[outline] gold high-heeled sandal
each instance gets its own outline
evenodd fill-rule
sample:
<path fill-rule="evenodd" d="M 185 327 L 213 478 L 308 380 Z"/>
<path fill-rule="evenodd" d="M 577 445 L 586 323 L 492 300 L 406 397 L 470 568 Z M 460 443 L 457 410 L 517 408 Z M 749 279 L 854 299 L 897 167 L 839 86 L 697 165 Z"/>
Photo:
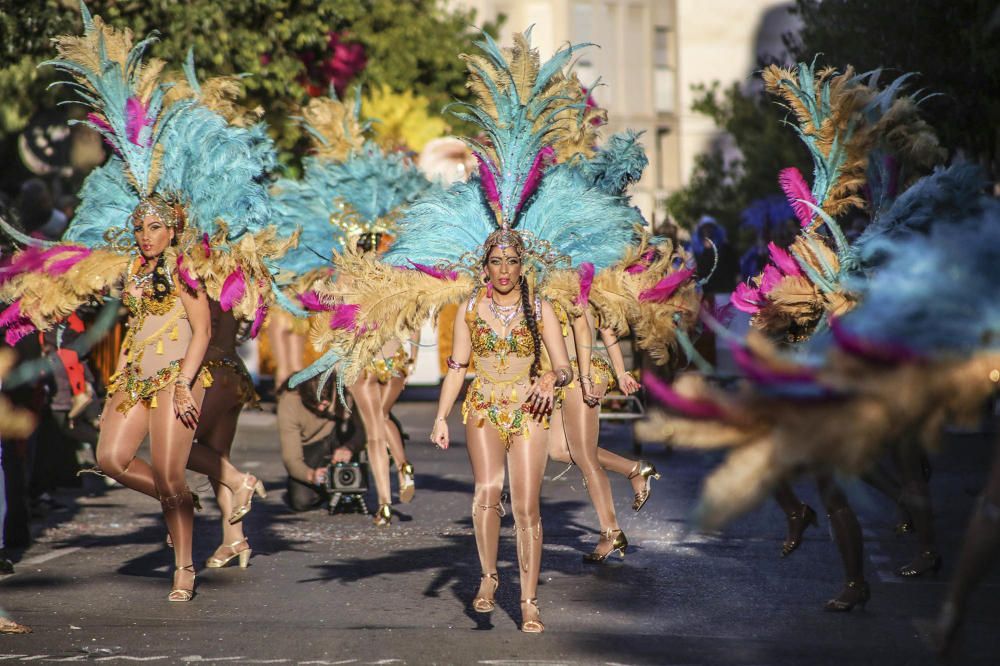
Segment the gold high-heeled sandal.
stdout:
<path fill-rule="evenodd" d="M 238 491 L 246 489 L 251 491 L 247 498 L 246 502 L 235 508 L 229 519 L 229 524 L 235 524 L 241 521 L 250 511 L 252 507 L 252 501 L 255 494 L 262 499 L 266 499 L 267 493 L 262 483 L 259 479 L 255 479 L 255 483 L 252 485 L 248 484 L 248 480 L 253 476 L 249 473 L 244 476 L 241 486 Z"/>
<path fill-rule="evenodd" d="M 220 568 L 225 567 L 228 563 L 234 559 L 239 558 L 239 567 L 243 569 L 247 568 L 251 556 L 252 550 L 249 546 L 247 538 L 245 537 L 230 544 L 222 544 L 216 551 L 205 563 L 206 568 Z M 220 557 L 216 554 L 224 548 L 228 548 L 232 553 L 226 557 Z M 237 551 L 236 547 L 243 543 L 247 543 L 247 548 Z"/>
<path fill-rule="evenodd" d="M 175 580 L 177 571 L 186 571 L 192 574 L 191 588 L 183 588 L 175 587 L 168 596 L 168 601 L 173 602 L 188 602 L 192 600 L 194 596 L 194 585 L 196 577 L 195 570 L 193 564 L 175 568 Z"/>
<path fill-rule="evenodd" d="M 596 549 L 592 552 L 583 556 L 583 562 L 597 564 L 602 563 L 608 559 L 611 555 L 617 552 L 622 560 L 624 559 L 628 541 L 622 530 L 609 529 L 601 533 L 601 541 L 611 542 L 611 547 L 607 552 L 601 553 Z"/>
<path fill-rule="evenodd" d="M 385 527 L 390 525 L 392 516 L 391 508 L 389 504 L 380 504 L 374 516 L 374 525 L 378 527 Z"/>
<path fill-rule="evenodd" d="M 413 466 L 410 462 L 406 462 L 399 466 L 400 483 L 399 488 L 399 498 L 401 503 L 408 503 L 412 501 L 415 493 L 414 472 Z"/>
<path fill-rule="evenodd" d="M 540 618 L 540 613 L 537 604 L 537 598 L 531 598 L 533 599 L 521 600 L 522 610 L 522 620 L 521 631 L 525 633 L 540 633 L 544 632 L 545 628 Z M 526 619 L 525 607 L 530 606 L 534 609 L 535 614 L 535 618 Z"/>
<path fill-rule="evenodd" d="M 652 463 L 640 460 L 637 463 L 632 473 L 628 475 L 627 479 L 630 480 L 638 476 L 642 476 L 644 483 L 644 488 L 635 494 L 635 498 L 632 507 L 635 512 L 639 512 L 649 498 L 651 490 L 651 479 L 659 480 L 661 476 Z"/>
<path fill-rule="evenodd" d="M 481 577 L 481 581 L 480 590 L 482 590 L 482 584 L 488 579 L 493 582 L 493 588 L 492 592 L 494 598 L 489 598 L 482 596 L 476 596 L 471 605 L 476 612 L 487 613 L 494 611 L 496 605 L 495 601 L 495 595 L 498 589 L 499 585 L 498 573 L 493 573 L 484 573 Z"/>

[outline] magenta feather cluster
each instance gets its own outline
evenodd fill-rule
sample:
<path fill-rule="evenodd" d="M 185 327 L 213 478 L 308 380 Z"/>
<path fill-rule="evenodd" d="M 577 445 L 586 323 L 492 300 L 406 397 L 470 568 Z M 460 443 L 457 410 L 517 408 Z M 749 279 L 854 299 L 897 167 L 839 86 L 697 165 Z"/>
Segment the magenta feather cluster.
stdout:
<path fill-rule="evenodd" d="M 579 293 L 575 301 L 578 306 L 587 306 L 589 302 L 589 298 L 595 273 L 595 268 L 593 264 L 589 262 L 582 262 L 578 268 L 578 273 L 580 282 Z"/>
<path fill-rule="evenodd" d="M 550 146 L 544 146 L 536 155 L 525 179 L 515 212 L 516 216 L 528 199 L 536 192 L 543 176 L 544 171 L 550 163 L 555 153 L 554 149 Z"/>
<path fill-rule="evenodd" d="M 191 291 L 198 291 L 200 284 L 196 277 L 183 265 L 183 255 L 179 254 L 176 263 L 178 274 L 182 280 Z"/>
<path fill-rule="evenodd" d="M 317 292 L 310 290 L 298 295 L 297 297 L 305 309 L 312 311 L 329 311 L 333 309 L 333 307 L 322 302 Z"/>
<path fill-rule="evenodd" d="M 812 209 L 805 202 L 816 204 L 810 188 L 799 170 L 795 167 L 789 167 L 782 170 L 779 174 L 779 183 L 790 205 L 794 211 L 802 227 L 808 226 L 814 216 Z"/>
<path fill-rule="evenodd" d="M 143 140 L 142 136 L 145 128 L 153 125 L 153 118 L 148 115 L 148 108 L 141 100 L 135 97 L 130 97 L 126 103 L 126 138 L 135 145 L 148 148 L 151 143 L 151 136 L 148 136 Z"/>
<path fill-rule="evenodd" d="M 840 349 L 849 354 L 873 362 L 888 365 L 896 365 L 909 362 L 913 362 L 920 359 L 920 355 L 904 345 L 898 343 L 880 342 L 864 339 L 849 332 L 840 321 L 838 317 L 830 316 L 829 322 L 834 341 Z"/>
<path fill-rule="evenodd" d="M 666 383 L 651 373 L 642 375 L 643 384 L 649 391 L 651 397 L 673 411 L 687 418 L 703 420 L 725 420 L 727 415 L 723 408 L 714 402 L 689 398 L 681 395 L 675 391 Z"/>
<path fill-rule="evenodd" d="M 412 260 L 408 260 L 415 270 L 420 272 L 442 280 L 448 280 L 452 281 L 457 280 L 459 275 L 457 271 L 451 270 L 448 271 L 434 267 L 414 262 Z"/>
<path fill-rule="evenodd" d="M 641 292 L 639 296 L 639 302 L 662 302 L 670 298 L 684 282 L 691 278 L 694 273 L 694 269 L 688 268 L 677 271 L 662 279 L 654 286 Z"/>
<path fill-rule="evenodd" d="M 225 280 L 222 287 L 219 300 L 220 305 L 223 311 L 230 311 L 234 306 L 243 296 L 246 290 L 246 283 L 243 271 L 241 267 L 237 267 Z"/>

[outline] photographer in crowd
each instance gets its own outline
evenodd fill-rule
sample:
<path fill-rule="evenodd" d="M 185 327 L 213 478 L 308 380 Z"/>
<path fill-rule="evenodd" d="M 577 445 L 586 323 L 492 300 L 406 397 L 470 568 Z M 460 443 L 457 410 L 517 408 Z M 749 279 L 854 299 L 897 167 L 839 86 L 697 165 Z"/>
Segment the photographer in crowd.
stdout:
<path fill-rule="evenodd" d="M 329 464 L 348 463 L 365 447 L 364 434 L 352 417 L 345 417 L 333 392 L 334 381 L 327 384 L 320 399 L 317 398 L 317 379 L 301 383 L 296 389 L 289 389 L 286 382 L 279 390 L 277 401 L 277 416 L 282 459 L 289 476 L 287 484 L 287 502 L 293 511 L 305 511 L 322 506 L 329 498 L 326 485 Z"/>

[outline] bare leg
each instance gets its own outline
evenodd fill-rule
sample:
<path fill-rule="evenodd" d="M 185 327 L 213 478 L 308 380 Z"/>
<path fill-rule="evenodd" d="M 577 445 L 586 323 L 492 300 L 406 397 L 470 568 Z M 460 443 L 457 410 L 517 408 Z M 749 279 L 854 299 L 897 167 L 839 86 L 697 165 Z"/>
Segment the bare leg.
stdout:
<path fill-rule="evenodd" d="M 937 551 L 934 531 L 933 516 L 929 487 L 924 477 L 923 466 L 925 461 L 922 450 L 916 445 L 911 443 L 902 443 L 895 448 L 894 452 L 901 473 L 902 483 L 901 501 L 911 518 L 919 542 L 920 552 L 913 561 L 897 570 L 898 576 L 913 577 L 929 572 L 937 572 L 941 566 L 941 558 Z"/>
<path fill-rule="evenodd" d="M 540 493 L 547 457 L 545 441 L 548 433 L 540 426 L 532 423 L 529 437 L 515 437 L 507 454 L 510 476 L 511 501 L 515 522 L 521 585 L 522 631 L 540 631 L 544 629 L 540 621 L 536 602 L 538 577 L 540 572 L 543 538 L 540 511 Z"/>
<path fill-rule="evenodd" d="M 293 374 L 302 369 L 304 342 L 304 337 L 294 332 L 292 319 L 289 315 L 276 311 L 272 316 L 273 322 L 268 331 L 272 345 L 272 351 L 275 362 L 275 386 L 279 387 Z"/>
<path fill-rule="evenodd" d="M 196 449 L 208 448 L 228 464 L 229 457 L 243 405 L 239 400 L 237 385 L 233 385 L 229 378 L 224 379 L 221 372 L 216 375 L 214 385 L 206 394 L 202 409 L 203 417 L 198 429 L 198 442 L 192 450 L 192 459 Z M 208 561 L 207 566 L 222 566 L 239 553 L 250 549 L 243 531 L 243 521 L 230 525 L 229 518 L 235 508 L 232 489 L 213 479 L 212 484 L 221 513 L 222 531 L 222 544 Z"/>
<path fill-rule="evenodd" d="M 412 501 L 415 489 L 413 475 L 413 470 L 407 458 L 401 434 L 397 426 L 390 417 L 391 410 L 397 401 L 405 385 L 405 379 L 401 377 L 392 377 L 387 384 L 381 386 L 380 390 L 384 432 L 386 433 L 388 448 L 397 468 L 399 495 L 400 501 L 406 503 Z"/>
<path fill-rule="evenodd" d="M 786 516 L 787 524 L 787 536 L 782 545 L 782 557 L 786 557 L 796 550 L 801 544 L 804 533 L 809 525 L 818 526 L 817 516 L 814 510 L 799 499 L 789 483 L 780 481 L 775 490 L 773 496 Z"/>
<path fill-rule="evenodd" d="M 475 486 L 472 510 L 473 525 L 482 573 L 482 581 L 472 606 L 479 612 L 493 611 L 495 591 L 499 583 L 497 575 L 497 555 L 501 517 L 504 515 L 501 497 L 505 473 L 504 465 L 505 451 L 498 434 L 492 427 L 482 427 L 466 426 L 467 448 L 473 473 Z"/>
<path fill-rule="evenodd" d="M 828 475 L 817 475 L 817 486 L 830 520 L 837 547 L 841 557 L 845 572 L 846 584 L 841 594 L 827 602 L 825 609 L 831 611 L 851 611 L 856 604 L 864 607 L 870 597 L 870 591 L 864 577 L 863 568 L 863 541 L 860 525 L 843 492 Z"/>
<path fill-rule="evenodd" d="M 144 460 L 136 458 L 136 454 L 149 429 L 149 409 L 141 403 L 135 405 L 125 415 L 117 410 L 125 396 L 119 393 L 107 400 L 104 408 L 102 425 L 95 455 L 99 466 L 103 473 L 130 488 L 158 500 L 159 496 L 157 492 L 152 468 Z"/>
<path fill-rule="evenodd" d="M 151 411 L 150 419 L 152 468 L 166 523 L 173 541 L 175 562 L 174 590 L 193 590 L 194 578 L 192 556 L 193 503 L 186 481 L 185 472 L 195 431 L 188 428 L 174 415 L 173 406 L 174 385 L 159 391 L 157 399 L 160 406 Z M 204 387 L 197 381 L 192 389 L 192 396 L 196 405 L 200 408 L 204 395 Z"/>
<path fill-rule="evenodd" d="M 391 503 L 387 441 L 381 407 L 381 400 L 378 382 L 371 373 L 365 373 L 349 390 L 360 413 L 366 435 L 366 447 L 381 512 L 383 506 L 388 507 Z M 389 520 L 379 523 L 380 513 L 376 515 L 376 524 L 387 524 Z"/>

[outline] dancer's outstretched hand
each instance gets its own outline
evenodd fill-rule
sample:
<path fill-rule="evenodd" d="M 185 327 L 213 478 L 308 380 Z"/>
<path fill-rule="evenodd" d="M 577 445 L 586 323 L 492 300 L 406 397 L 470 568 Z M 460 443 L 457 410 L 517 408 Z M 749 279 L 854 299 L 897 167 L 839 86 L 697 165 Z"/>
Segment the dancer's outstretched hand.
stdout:
<path fill-rule="evenodd" d="M 641 388 L 641 384 L 632 376 L 630 372 L 626 372 L 617 378 L 618 383 L 621 390 L 626 396 L 631 395 Z"/>
<path fill-rule="evenodd" d="M 536 420 L 541 421 L 543 417 L 551 413 L 554 406 L 554 397 L 555 373 L 549 371 L 540 376 L 532 385 L 529 391 L 523 406 Z"/>
<path fill-rule="evenodd" d="M 438 417 L 435 421 L 431 436 L 431 441 L 440 449 L 445 450 L 449 448 L 450 439 L 449 438 L 449 431 L 446 419 L 442 417 Z"/>
<path fill-rule="evenodd" d="M 183 376 L 179 376 L 174 386 L 173 404 L 176 417 L 189 429 L 195 429 L 197 425 L 199 416 L 198 410 L 194 402 L 189 385 Z"/>

